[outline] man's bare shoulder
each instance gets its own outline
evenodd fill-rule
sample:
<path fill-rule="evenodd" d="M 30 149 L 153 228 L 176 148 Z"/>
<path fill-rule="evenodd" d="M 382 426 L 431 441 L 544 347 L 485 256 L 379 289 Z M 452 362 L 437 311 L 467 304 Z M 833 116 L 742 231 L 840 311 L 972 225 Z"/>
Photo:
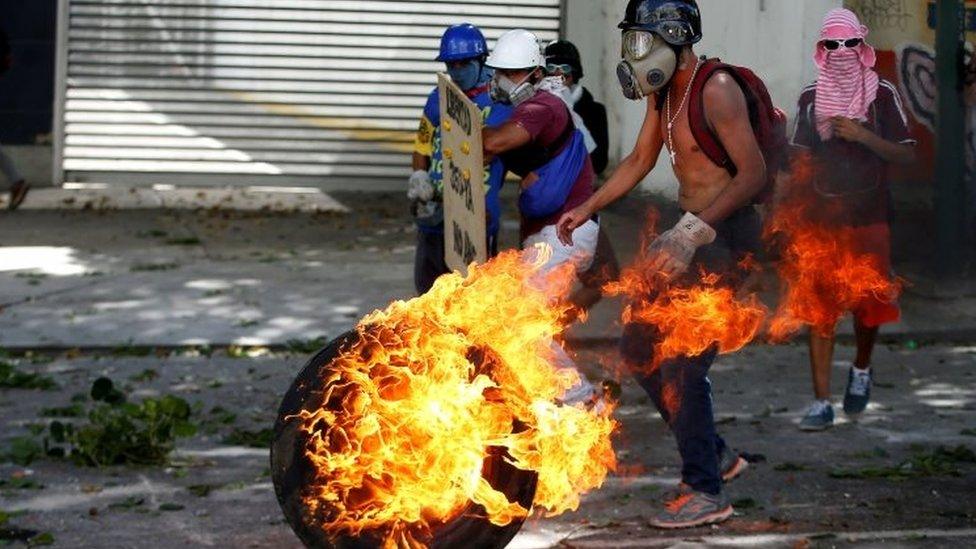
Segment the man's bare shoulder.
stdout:
<path fill-rule="evenodd" d="M 748 113 L 745 95 L 734 77 L 723 71 L 718 71 L 705 83 L 702 93 L 707 109 L 710 118 L 734 117 L 744 112 Z"/>

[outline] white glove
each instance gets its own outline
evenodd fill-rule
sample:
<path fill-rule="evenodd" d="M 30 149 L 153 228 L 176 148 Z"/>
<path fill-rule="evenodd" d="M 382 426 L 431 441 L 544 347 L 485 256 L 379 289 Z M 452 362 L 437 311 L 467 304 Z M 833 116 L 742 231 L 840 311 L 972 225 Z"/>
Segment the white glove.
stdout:
<path fill-rule="evenodd" d="M 409 180 L 407 198 L 412 201 L 427 202 L 433 200 L 435 190 L 431 182 L 428 172 L 424 170 L 417 170 L 410 176 Z"/>
<path fill-rule="evenodd" d="M 651 269 L 669 279 L 673 279 L 687 271 L 698 248 L 713 242 L 717 235 L 714 229 L 692 213 L 686 213 L 674 228 L 660 235 L 649 247 L 649 256 L 651 260 Z"/>

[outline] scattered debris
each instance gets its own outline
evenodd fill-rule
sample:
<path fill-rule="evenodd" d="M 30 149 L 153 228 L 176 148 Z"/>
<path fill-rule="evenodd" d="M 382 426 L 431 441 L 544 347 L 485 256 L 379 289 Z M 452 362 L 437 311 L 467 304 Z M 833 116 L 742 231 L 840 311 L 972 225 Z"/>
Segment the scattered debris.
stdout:
<path fill-rule="evenodd" d="M 202 241 L 196 237 L 184 237 L 180 238 L 174 238 L 166 240 L 165 242 L 167 245 L 180 246 L 198 246 L 202 245 Z"/>
<path fill-rule="evenodd" d="M 304 340 L 300 339 L 296 339 L 288 340 L 285 345 L 287 351 L 296 354 L 308 354 L 315 353 L 322 349 L 327 345 L 329 341 L 327 335 L 322 335 L 316 338 Z"/>
<path fill-rule="evenodd" d="M 50 377 L 34 373 L 28 373 L 20 371 L 11 363 L 0 360 L 0 388 L 9 389 L 50 390 L 56 390 L 58 387 L 54 380 Z"/>
<path fill-rule="evenodd" d="M 858 459 L 866 459 L 885 458 L 889 457 L 889 453 L 885 449 L 878 446 L 876 446 L 871 450 L 863 451 L 854 453 L 851 457 Z"/>
<path fill-rule="evenodd" d="M 44 279 L 48 278 L 48 275 L 43 273 L 17 273 L 14 277 L 25 279 L 29 285 L 35 286 L 40 284 Z"/>
<path fill-rule="evenodd" d="M 142 506 L 145 502 L 145 498 L 140 496 L 130 496 L 123 500 L 118 502 L 114 502 L 108 505 L 109 509 L 127 510 Z"/>
<path fill-rule="evenodd" d="M 764 463 L 768 460 L 764 454 L 757 453 L 739 452 L 740 457 L 741 457 L 751 464 Z"/>
<path fill-rule="evenodd" d="M 13 473 L 9 478 L 0 478 L 0 489 L 9 490 L 39 490 L 44 489 L 44 485 L 39 482 L 30 474 L 21 471 Z"/>
<path fill-rule="evenodd" d="M 830 478 L 847 479 L 871 479 L 904 480 L 912 478 L 935 476 L 959 476 L 963 473 L 957 468 L 959 463 L 976 463 L 976 453 L 964 445 L 953 448 L 941 446 L 930 452 L 918 453 L 896 466 L 882 467 L 868 467 L 857 469 L 835 469 L 829 472 Z"/>
<path fill-rule="evenodd" d="M 270 448 L 274 435 L 271 427 L 257 430 L 234 429 L 230 434 L 223 439 L 224 444 L 257 448 Z"/>
<path fill-rule="evenodd" d="M 32 537 L 27 540 L 28 547 L 48 546 L 54 544 L 55 540 L 54 536 L 49 532 L 44 532 L 36 535 Z"/>
<path fill-rule="evenodd" d="M 102 377 L 95 380 L 92 385 L 90 392 L 91 400 L 104 402 L 113 405 L 123 404 L 126 400 L 125 394 L 115 388 L 114 384 L 110 378 Z"/>
<path fill-rule="evenodd" d="M 128 378 L 130 381 L 137 382 L 150 382 L 158 379 L 160 375 L 157 370 L 149 368 L 144 370 L 138 374 L 134 374 Z"/>
<path fill-rule="evenodd" d="M 187 486 L 187 491 L 193 495 L 197 497 L 207 497 L 214 490 L 218 488 L 218 486 L 210 484 L 198 484 L 194 485 Z"/>
<path fill-rule="evenodd" d="M 732 504 L 736 510 L 740 510 L 756 508 L 759 504 L 752 498 L 747 497 L 734 500 Z"/>
<path fill-rule="evenodd" d="M 804 465 L 791 462 L 783 462 L 785 463 L 778 464 L 772 468 L 776 471 L 785 472 L 799 472 L 808 470 L 806 466 Z"/>
<path fill-rule="evenodd" d="M 230 345 L 225 351 L 227 356 L 231 358 L 256 358 L 268 355 L 272 352 L 267 347 L 261 346 L 252 346 Z"/>
<path fill-rule="evenodd" d="M 135 264 L 130 267 L 130 272 L 150 272 L 176 270 L 180 266 L 176 263 L 151 263 L 147 264 Z"/>
<path fill-rule="evenodd" d="M 151 230 L 139 231 L 136 233 L 136 237 L 141 238 L 163 238 L 168 236 L 168 232 L 158 229 L 149 229 Z"/>
<path fill-rule="evenodd" d="M 39 534 L 37 531 L 15 527 L 9 524 L 9 520 L 13 518 L 14 514 L 0 511 L 0 545 L 8 545 L 14 542 L 26 542 L 28 546 L 49 545 L 53 542 L 53 536 L 48 533 Z"/>
<path fill-rule="evenodd" d="M 153 348 L 149 347 L 134 345 L 131 341 L 123 345 L 116 346 L 111 349 L 111 355 L 117 357 L 145 357 L 150 356 L 153 352 Z"/>
<path fill-rule="evenodd" d="M 70 405 L 58 407 L 49 407 L 41 409 L 39 413 L 40 417 L 55 418 L 65 418 L 82 417 L 85 412 L 85 407 L 79 403 L 75 403 Z"/>
<path fill-rule="evenodd" d="M 48 455 L 54 457 L 70 457 L 78 464 L 97 466 L 126 464 L 133 465 L 160 465 L 165 464 L 177 438 L 191 436 L 196 433 L 196 426 L 190 422 L 191 407 L 184 399 L 169 395 L 158 398 L 147 398 L 137 404 L 126 402 L 126 396 L 115 388 L 111 380 L 107 378 L 100 378 L 92 384 L 91 397 L 98 404 L 87 413 L 88 422 L 80 425 L 55 421 L 49 426 L 49 438 L 44 440 Z"/>
<path fill-rule="evenodd" d="M 209 413 L 209 417 L 201 422 L 201 428 L 204 433 L 209 434 L 216 434 L 222 427 L 231 425 L 238 419 L 236 414 L 220 406 L 214 406 Z"/>
<path fill-rule="evenodd" d="M 242 319 L 235 322 L 235 327 L 242 328 L 246 328 L 256 326 L 260 324 L 260 321 L 256 319 Z"/>
<path fill-rule="evenodd" d="M 8 461 L 21 466 L 25 466 L 29 465 L 36 459 L 40 457 L 44 454 L 44 448 L 34 438 L 27 436 L 11 438 L 7 449 L 0 455 L 3 461 Z"/>

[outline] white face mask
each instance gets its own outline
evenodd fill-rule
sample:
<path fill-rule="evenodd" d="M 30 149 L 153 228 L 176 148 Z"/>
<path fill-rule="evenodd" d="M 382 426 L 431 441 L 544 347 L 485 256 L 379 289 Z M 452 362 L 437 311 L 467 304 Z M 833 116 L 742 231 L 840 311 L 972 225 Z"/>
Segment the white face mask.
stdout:
<path fill-rule="evenodd" d="M 528 74 L 521 82 L 516 83 L 500 73 L 496 73 L 492 81 L 490 92 L 492 97 L 495 101 L 511 103 L 513 106 L 517 106 L 535 95 L 537 87 L 530 83 L 533 74 Z"/>
<path fill-rule="evenodd" d="M 548 76 L 541 81 L 538 87 L 538 90 L 547 91 L 556 95 L 559 95 L 567 91 L 567 87 L 565 83 L 565 79 L 561 76 Z"/>

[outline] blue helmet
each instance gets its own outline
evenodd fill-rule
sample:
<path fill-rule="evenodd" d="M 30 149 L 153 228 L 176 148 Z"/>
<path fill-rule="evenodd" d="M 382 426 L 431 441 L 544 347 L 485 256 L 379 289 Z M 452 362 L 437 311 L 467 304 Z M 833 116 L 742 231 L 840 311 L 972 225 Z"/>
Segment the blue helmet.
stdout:
<path fill-rule="evenodd" d="M 443 62 L 459 61 L 468 59 L 484 57 L 489 54 L 487 42 L 481 30 L 469 23 L 449 26 L 444 33 L 441 40 L 440 52 L 436 60 Z"/>

